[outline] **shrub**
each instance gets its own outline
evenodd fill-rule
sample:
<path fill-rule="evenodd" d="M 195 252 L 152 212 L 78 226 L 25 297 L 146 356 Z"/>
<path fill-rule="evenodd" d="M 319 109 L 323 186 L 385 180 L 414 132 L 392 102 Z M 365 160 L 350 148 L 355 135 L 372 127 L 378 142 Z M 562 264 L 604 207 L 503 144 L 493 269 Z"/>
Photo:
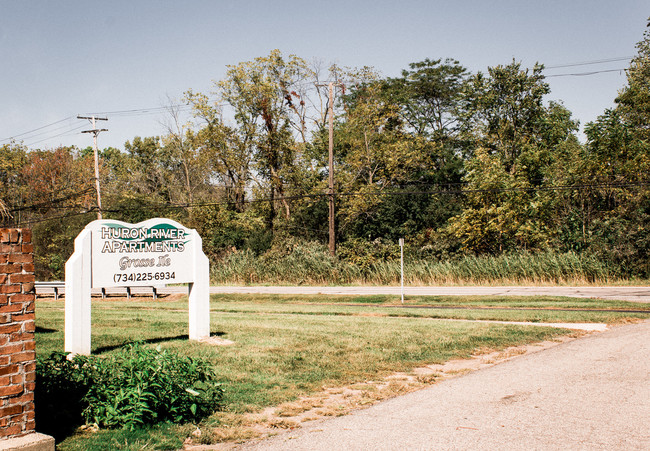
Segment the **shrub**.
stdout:
<path fill-rule="evenodd" d="M 206 362 L 156 348 L 152 349 L 139 344 L 130 344 L 118 352 L 105 357 L 89 357 L 77 356 L 69 362 L 64 353 L 55 353 L 37 363 L 37 396 L 44 405 L 54 405 L 53 416 L 59 415 L 61 406 L 72 406 L 68 421 L 73 427 L 81 423 L 82 416 L 87 423 L 95 423 L 101 427 L 131 429 L 164 421 L 181 422 L 197 421 L 211 414 L 221 406 L 223 391 L 211 366 Z"/>
<path fill-rule="evenodd" d="M 46 358 L 38 358 L 36 362 L 36 370 L 37 376 L 35 392 L 36 422 L 39 431 L 53 436 L 58 439 L 67 436 L 78 426 L 82 423 L 82 413 L 86 406 L 84 398 L 92 382 L 95 368 L 90 357 L 78 356 L 69 361 L 65 352 L 54 352 Z"/>

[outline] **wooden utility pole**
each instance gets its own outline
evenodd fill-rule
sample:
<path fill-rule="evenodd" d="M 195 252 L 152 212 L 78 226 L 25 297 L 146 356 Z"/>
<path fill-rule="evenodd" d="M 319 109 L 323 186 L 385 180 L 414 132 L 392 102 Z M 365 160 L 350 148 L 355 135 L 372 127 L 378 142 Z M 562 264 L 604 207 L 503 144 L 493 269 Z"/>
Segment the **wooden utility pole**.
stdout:
<path fill-rule="evenodd" d="M 335 231 L 334 181 L 333 150 L 333 84 L 331 81 L 328 86 L 329 96 L 329 165 L 329 250 L 331 255 L 335 256 L 336 252 Z"/>
<path fill-rule="evenodd" d="M 97 145 L 97 137 L 100 132 L 104 131 L 108 131 L 108 129 L 96 129 L 96 120 L 103 120 L 107 122 L 108 118 L 101 118 L 93 116 L 87 117 L 77 115 L 77 119 L 87 119 L 91 122 L 93 130 L 86 130 L 81 133 L 92 133 L 93 135 L 94 166 L 95 176 L 95 180 L 97 196 L 97 206 L 98 210 L 97 215 L 97 219 L 102 219 L 102 213 L 101 196 L 99 174 L 98 152 Z"/>

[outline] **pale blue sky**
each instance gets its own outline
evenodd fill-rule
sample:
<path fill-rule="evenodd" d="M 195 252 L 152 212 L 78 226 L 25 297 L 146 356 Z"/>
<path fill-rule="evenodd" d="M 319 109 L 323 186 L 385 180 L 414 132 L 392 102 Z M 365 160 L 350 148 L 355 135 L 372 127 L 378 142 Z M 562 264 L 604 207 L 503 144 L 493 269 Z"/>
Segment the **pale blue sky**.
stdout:
<path fill-rule="evenodd" d="M 263 56 L 278 47 L 285 55 L 293 53 L 309 61 L 315 59 L 344 66 L 373 66 L 385 76 L 397 76 L 409 63 L 429 59 L 453 57 L 473 72 L 517 60 L 530 67 L 537 61 L 549 66 L 605 60 L 636 55 L 635 43 L 641 41 L 650 11 L 648 0 L 522 0 L 392 1 L 376 0 L 315 2 L 303 1 L 112 0 L 108 1 L 0 0 L 0 145 L 8 138 L 57 122 L 32 133 L 16 136 L 32 147 L 51 148 L 61 144 L 84 147 L 91 144 L 90 136 L 79 133 L 88 126 L 75 115 L 162 107 L 169 97 L 179 99 L 186 90 L 209 92 L 212 81 L 224 77 L 227 65 Z M 613 100 L 626 81 L 623 71 L 615 71 L 586 76 L 549 77 L 552 92 L 548 99 L 561 99 L 583 125 L 613 105 Z M 120 147 L 135 136 L 150 136 L 164 133 L 161 113 L 107 114 L 109 121 L 100 125 L 110 130 L 99 135 L 99 147 Z M 548 69 L 546 75 L 570 74 L 627 68 L 628 60 L 608 63 Z"/>

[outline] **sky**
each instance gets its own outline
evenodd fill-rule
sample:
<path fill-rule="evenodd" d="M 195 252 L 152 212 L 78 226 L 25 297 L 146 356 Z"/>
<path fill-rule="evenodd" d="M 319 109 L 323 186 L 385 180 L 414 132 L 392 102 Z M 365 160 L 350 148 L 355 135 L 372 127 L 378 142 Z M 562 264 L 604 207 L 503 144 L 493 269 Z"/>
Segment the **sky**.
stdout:
<path fill-rule="evenodd" d="M 650 12 L 648 0 L 390 0 L 335 0 L 324 2 L 276 0 L 174 0 L 82 0 L 0 0 L 0 146 L 14 139 L 33 149 L 52 149 L 65 144 L 83 148 L 92 144 L 92 135 L 80 133 L 91 128 L 88 121 L 77 119 L 77 115 L 108 117 L 97 126 L 109 130 L 98 135 L 98 146 L 124 149 L 124 143 L 138 136 L 157 136 L 165 133 L 165 105 L 179 101 L 187 90 L 211 93 L 214 81 L 223 79 L 229 65 L 268 55 L 274 48 L 310 61 L 354 67 L 371 66 L 387 77 L 395 77 L 411 63 L 429 59 L 454 58 L 473 73 L 516 60 L 526 67 L 543 62 L 551 92 L 545 100 L 560 100 L 584 126 L 612 106 L 618 91 L 626 84 L 625 70 L 636 53 L 635 44 L 642 39 Z"/>

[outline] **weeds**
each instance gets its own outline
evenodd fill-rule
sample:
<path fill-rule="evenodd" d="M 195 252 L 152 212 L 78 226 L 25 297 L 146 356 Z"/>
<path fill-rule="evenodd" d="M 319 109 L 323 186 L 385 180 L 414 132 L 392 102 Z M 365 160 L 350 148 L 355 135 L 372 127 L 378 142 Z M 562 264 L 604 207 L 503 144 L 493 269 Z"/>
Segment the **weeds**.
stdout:
<path fill-rule="evenodd" d="M 400 283 L 400 262 L 383 246 L 377 246 L 381 252 L 377 255 L 359 255 L 357 247 L 341 250 L 340 258 L 332 257 L 325 246 L 314 243 L 296 243 L 286 248 L 257 256 L 250 250 L 234 251 L 211 265 L 211 279 L 214 284 L 304 284 L 318 285 L 355 284 L 392 285 Z M 618 280 L 618 270 L 591 256 L 570 252 L 561 254 L 550 252 L 533 254 L 524 252 L 497 256 L 466 256 L 450 261 L 429 260 L 412 256 L 405 261 L 405 283 L 412 285 L 443 285 L 488 284 L 601 283 Z"/>

